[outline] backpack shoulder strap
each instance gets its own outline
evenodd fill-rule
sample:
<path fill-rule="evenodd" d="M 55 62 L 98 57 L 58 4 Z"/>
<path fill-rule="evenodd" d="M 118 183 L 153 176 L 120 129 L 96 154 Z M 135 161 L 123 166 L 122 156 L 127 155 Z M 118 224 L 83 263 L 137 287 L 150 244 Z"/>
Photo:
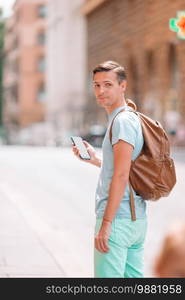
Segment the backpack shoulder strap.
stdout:
<path fill-rule="evenodd" d="M 109 131 L 109 136 L 110 142 L 112 145 L 112 129 L 114 121 L 118 114 L 122 113 L 120 112 L 124 112 L 127 110 L 123 109 L 117 113 L 113 119 L 111 123 L 111 125 Z M 134 108 L 133 110 L 128 110 L 131 112 L 133 112 L 137 114 L 138 116 L 138 114 L 135 110 L 134 112 Z"/>
<path fill-rule="evenodd" d="M 112 145 L 112 129 L 113 123 L 118 114 L 121 114 L 119 113 L 126 111 L 124 109 L 120 111 L 115 115 L 115 116 L 112 121 L 111 124 L 109 131 L 109 138 Z"/>

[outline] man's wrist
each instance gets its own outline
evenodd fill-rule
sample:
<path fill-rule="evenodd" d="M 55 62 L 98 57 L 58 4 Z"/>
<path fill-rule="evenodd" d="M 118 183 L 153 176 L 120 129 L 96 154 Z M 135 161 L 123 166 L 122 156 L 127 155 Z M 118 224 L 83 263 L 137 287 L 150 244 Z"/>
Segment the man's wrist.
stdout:
<path fill-rule="evenodd" d="M 93 162 L 93 166 L 94 165 L 98 167 L 101 167 L 101 160 L 98 156 Z"/>
<path fill-rule="evenodd" d="M 103 222 L 107 222 L 106 223 L 112 224 L 112 220 L 109 219 L 105 217 L 103 217 Z"/>

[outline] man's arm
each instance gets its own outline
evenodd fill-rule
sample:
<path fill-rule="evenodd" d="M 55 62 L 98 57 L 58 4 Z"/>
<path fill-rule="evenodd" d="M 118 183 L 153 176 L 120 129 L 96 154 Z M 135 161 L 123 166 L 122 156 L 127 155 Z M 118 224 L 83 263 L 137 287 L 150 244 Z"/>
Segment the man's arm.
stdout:
<path fill-rule="evenodd" d="M 130 144 L 122 140 L 118 140 L 120 141 L 113 146 L 114 160 L 114 171 L 110 186 L 109 192 L 109 196 L 106 208 L 104 215 L 104 218 L 112 222 L 113 219 L 120 204 L 120 202 L 124 194 L 126 185 L 128 182 L 131 163 L 131 159 L 133 150 L 133 146 Z"/>
<path fill-rule="evenodd" d="M 108 201 L 106 207 L 104 214 L 102 225 L 98 234 L 95 239 L 95 245 L 97 249 L 101 252 L 107 252 L 109 248 L 108 247 L 108 240 L 110 232 L 111 227 L 111 223 L 116 213 L 118 208 L 119 208 L 120 202 L 124 194 L 126 185 L 128 182 L 131 163 L 131 159 L 133 150 L 133 146 L 130 144 L 121 140 L 113 146 L 114 162 L 114 171 L 110 185 Z"/>
<path fill-rule="evenodd" d="M 101 158 L 97 157 L 93 160 L 95 161 L 90 163 L 100 168 L 102 163 L 102 162 Z"/>

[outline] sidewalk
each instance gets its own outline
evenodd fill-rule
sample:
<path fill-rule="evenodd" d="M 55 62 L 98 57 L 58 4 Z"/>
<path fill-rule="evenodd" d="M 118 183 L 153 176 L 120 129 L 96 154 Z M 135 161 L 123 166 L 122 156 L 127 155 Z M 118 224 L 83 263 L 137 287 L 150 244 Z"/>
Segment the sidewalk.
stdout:
<path fill-rule="evenodd" d="M 65 211 L 62 201 L 55 211 L 50 212 L 49 207 L 44 207 L 47 201 L 46 196 L 50 202 L 52 192 L 50 196 L 47 190 L 45 194 L 35 192 L 31 194 L 31 188 L 23 194 L 21 194 L 21 186 L 18 186 L 19 180 L 12 185 L 13 181 L 7 182 L 10 177 L 10 171 L 14 173 L 14 177 L 18 176 L 14 164 L 7 167 L 9 158 L 11 153 L 7 153 L 7 161 L 1 158 L 0 187 L 0 277 L 74 277 L 68 275 L 75 274 L 86 274 L 91 276 L 92 268 L 88 261 L 92 258 L 90 240 L 87 240 L 87 235 L 93 227 L 90 219 L 87 230 L 82 233 L 82 237 L 72 236 L 71 229 L 67 223 L 68 215 L 64 221 L 66 227 L 51 226 L 50 218 L 47 223 L 43 213 L 41 215 L 42 210 L 38 211 L 38 206 L 32 207 L 33 203 L 28 201 L 29 197 L 33 198 L 34 202 L 38 200 L 43 211 L 47 209 L 51 216 L 56 219 L 66 214 L 67 207 Z M 179 181 L 178 186 L 167 201 L 165 199 L 158 203 L 152 203 L 149 210 L 150 226 L 149 231 L 153 233 L 148 236 L 146 247 L 147 271 L 148 275 L 151 269 L 151 265 L 154 255 L 158 252 L 159 242 L 168 226 L 175 214 L 179 218 L 184 218 L 184 203 L 182 196 L 184 187 L 185 165 L 185 149 L 173 149 L 173 155 L 177 161 Z M 62 154 L 57 150 L 54 154 L 46 156 L 44 159 L 53 164 L 57 169 L 53 167 L 49 171 L 56 170 L 51 176 L 56 176 L 56 181 L 60 174 L 62 165 L 59 165 L 61 154 L 66 160 L 66 167 L 64 177 L 68 181 L 64 185 L 70 185 L 66 189 L 66 192 L 62 186 L 61 194 L 65 194 L 67 201 L 74 210 L 73 221 L 71 227 L 80 222 L 74 219 L 78 204 L 73 201 L 73 197 L 69 198 L 71 183 L 68 179 L 70 175 L 68 164 L 71 160 L 71 156 L 66 153 Z M 79 181 L 76 185 L 79 189 L 78 194 L 76 189 L 77 198 L 87 203 L 86 195 L 90 188 L 88 187 L 83 200 L 81 196 Z M 86 174 L 86 170 L 84 165 L 82 180 L 86 177 L 90 178 Z M 44 172 L 49 167 L 43 159 L 41 166 L 45 166 Z M 96 182 L 96 174 L 93 173 L 98 170 L 91 168 L 89 172 L 91 171 Z M 37 163 L 36 154 L 32 159 L 35 164 L 33 167 L 34 171 Z M 75 177 L 74 165 L 72 161 L 71 166 L 71 171 Z M 40 163 L 40 157 L 45 155 L 43 151 L 37 158 Z M 83 218 L 83 209 L 81 215 L 77 214 L 79 218 Z M 30 153 L 26 151 L 25 160 Z M 53 186 L 55 192 L 60 191 Z M 38 195 L 38 199 L 34 199 L 36 193 Z M 83 219 L 82 226 L 87 223 Z M 51 157 L 56 158 L 50 162 Z M 97 150 L 101 155 L 101 149 Z M 89 209 L 90 201 L 86 210 Z M 153 240 L 154 235 L 156 237 L 154 242 Z M 75 159 L 76 167 L 78 163 Z M 10 168 L 7 172 L 5 168 Z M 37 181 L 35 185 L 40 185 Z M 168 204 L 168 210 L 165 209 Z M 151 243 L 153 246 L 151 252 Z M 82 267 L 82 261 L 85 262 Z M 24 163 L 22 168 L 25 169 Z M 76 180 L 74 176 L 72 180 Z"/>
<path fill-rule="evenodd" d="M 34 228 L 30 227 L 29 220 L 25 220 L 25 217 L 13 201 L 2 192 L 2 187 L 1 185 L 0 194 L 0 204 L 1 202 L 0 216 L 0 277 L 65 277 L 64 271 L 61 268 L 57 263 L 53 255 L 43 243 L 39 236 L 39 232 L 34 231 Z M 50 240 L 48 236 L 48 241 Z M 19 249 L 20 251 L 16 251 Z"/>
<path fill-rule="evenodd" d="M 171 150 L 171 154 L 174 159 L 179 162 L 184 163 L 185 163 L 185 147 L 172 147 Z"/>

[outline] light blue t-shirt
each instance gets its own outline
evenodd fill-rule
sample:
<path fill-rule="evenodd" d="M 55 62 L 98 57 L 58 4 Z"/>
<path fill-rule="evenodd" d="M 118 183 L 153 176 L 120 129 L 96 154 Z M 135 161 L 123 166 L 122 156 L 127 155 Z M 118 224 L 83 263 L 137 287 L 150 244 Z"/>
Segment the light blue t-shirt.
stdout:
<path fill-rule="evenodd" d="M 109 121 L 107 130 L 103 141 L 102 148 L 103 155 L 101 169 L 95 197 L 96 201 L 96 206 L 95 210 L 97 218 L 103 217 L 105 208 L 108 200 L 109 188 L 113 174 L 114 165 L 113 162 L 113 148 L 110 142 L 109 135 L 109 131 L 111 123 L 113 119 L 118 112 L 124 108 L 126 111 L 122 112 L 116 116 L 113 123 L 112 130 L 112 144 L 116 144 L 119 140 L 123 140 L 134 146 L 132 156 L 132 160 L 135 160 L 141 151 L 144 142 L 140 120 L 136 114 L 130 111 L 130 107 L 126 106 L 122 106 L 115 109 L 108 117 Z M 129 187 L 127 183 L 125 191 L 116 214 L 116 217 L 125 218 L 131 219 L 129 192 Z M 146 202 L 139 196 L 133 191 L 134 193 L 136 216 L 136 218 L 140 219 L 146 217 Z"/>

